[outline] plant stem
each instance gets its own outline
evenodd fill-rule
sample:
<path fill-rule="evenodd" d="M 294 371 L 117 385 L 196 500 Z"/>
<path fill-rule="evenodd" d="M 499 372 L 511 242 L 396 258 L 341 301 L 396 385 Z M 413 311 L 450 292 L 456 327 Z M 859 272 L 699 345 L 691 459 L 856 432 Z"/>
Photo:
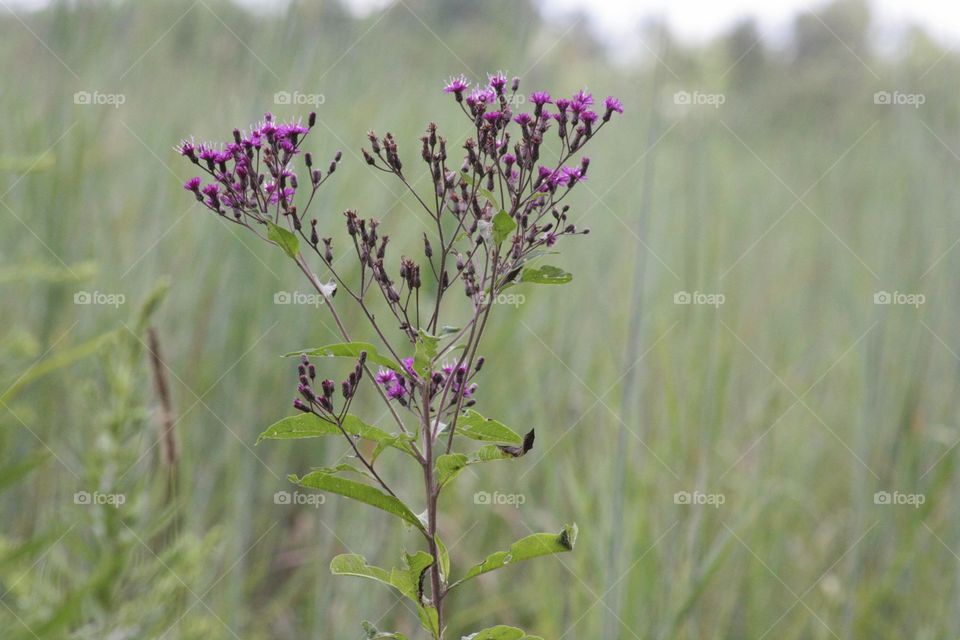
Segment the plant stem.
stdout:
<path fill-rule="evenodd" d="M 434 435 L 431 431 L 430 418 L 430 395 L 429 379 L 423 385 L 421 417 L 421 421 L 424 440 L 424 455 L 425 461 L 423 465 L 427 506 L 427 527 L 429 552 L 433 558 L 433 563 L 430 568 L 431 588 L 432 600 L 437 612 L 438 638 L 442 636 L 443 626 L 442 601 L 443 597 L 440 570 L 440 558 L 438 546 L 436 542 L 438 492 L 436 485 L 433 462 L 433 447 Z"/>

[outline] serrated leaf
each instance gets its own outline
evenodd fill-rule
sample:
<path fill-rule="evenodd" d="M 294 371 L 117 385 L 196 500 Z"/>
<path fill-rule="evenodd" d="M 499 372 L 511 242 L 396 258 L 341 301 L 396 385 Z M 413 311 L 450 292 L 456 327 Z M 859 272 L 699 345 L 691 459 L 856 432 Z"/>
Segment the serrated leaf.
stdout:
<path fill-rule="evenodd" d="M 316 471 L 299 478 L 295 475 L 289 476 L 290 481 L 303 487 L 316 489 L 333 493 L 362 502 L 396 516 L 423 531 L 425 526 L 416 515 L 400 500 L 372 486 L 359 482 L 342 478 L 320 471 Z"/>
<path fill-rule="evenodd" d="M 490 555 L 482 562 L 474 566 L 459 580 L 449 587 L 452 588 L 468 580 L 511 564 L 537 557 L 570 551 L 574 548 L 578 532 L 577 525 L 566 525 L 559 534 L 539 533 L 530 535 L 514 543 L 508 551 L 501 551 Z"/>
<path fill-rule="evenodd" d="M 520 279 L 521 282 L 537 284 L 543 284 L 556 285 L 568 283 L 573 279 L 573 275 L 557 267 L 549 265 L 545 265 L 539 268 L 529 267 L 523 269 Z"/>
<path fill-rule="evenodd" d="M 281 440 L 343 435 L 336 424 L 318 417 L 314 414 L 302 413 L 279 420 L 269 427 L 258 437 L 257 444 L 266 439 Z M 413 450 L 408 439 L 401 435 L 388 433 L 374 426 L 368 424 L 352 414 L 348 414 L 342 421 L 343 429 L 350 435 L 376 442 L 385 447 L 389 446 L 413 455 Z"/>
<path fill-rule="evenodd" d="M 367 361 L 393 370 L 399 373 L 403 372 L 401 366 L 390 358 L 378 353 L 376 347 L 372 344 L 364 342 L 348 342 L 328 345 L 320 347 L 301 350 L 284 354 L 284 357 L 290 357 L 304 355 L 312 357 L 324 357 L 347 358 L 355 360 L 359 358 L 361 352 L 367 352 Z"/>
<path fill-rule="evenodd" d="M 299 252 L 299 240 L 295 234 L 290 231 L 271 222 L 267 221 L 268 230 L 267 235 L 268 239 L 280 246 L 289 257 L 295 258 Z"/>
<path fill-rule="evenodd" d="M 517 227 L 516 221 L 505 211 L 501 210 L 492 218 L 492 234 L 494 243 L 498 245 L 508 238 Z"/>
<path fill-rule="evenodd" d="M 458 417 L 455 429 L 455 435 L 463 436 L 475 440 L 485 442 L 497 442 L 518 445 L 522 444 L 523 440 L 519 434 L 503 424 L 493 419 L 486 418 L 474 410 L 467 410 L 464 414 Z"/>

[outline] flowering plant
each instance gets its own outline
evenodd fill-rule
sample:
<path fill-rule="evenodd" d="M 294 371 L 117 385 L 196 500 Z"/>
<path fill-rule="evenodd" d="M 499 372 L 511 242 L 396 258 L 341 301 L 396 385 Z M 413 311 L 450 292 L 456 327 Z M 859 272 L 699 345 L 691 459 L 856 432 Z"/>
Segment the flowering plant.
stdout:
<path fill-rule="evenodd" d="M 271 425 L 257 440 L 343 436 L 355 461 L 289 478 L 298 485 L 345 496 L 394 515 L 422 534 L 426 549 L 404 554 L 401 567 L 390 570 L 370 565 L 361 555 L 339 555 L 330 562 L 333 574 L 358 576 L 385 583 L 413 602 L 423 627 L 437 640 L 442 639 L 446 625 L 444 600 L 451 591 L 478 576 L 533 557 L 573 550 L 577 525 L 567 525 L 558 533 L 533 533 L 455 577 L 448 552 L 438 533 L 438 498 L 469 465 L 521 458 L 533 448 L 534 429 L 524 435 L 473 410 L 479 396 L 477 380 L 485 359 L 477 353 L 497 299 L 508 288 L 525 284 L 558 285 L 571 281 L 572 275 L 555 266 L 538 264 L 565 237 L 589 233 L 570 222 L 566 196 L 588 176 L 589 157 L 571 161 L 623 105 L 609 96 L 598 114 L 591 94 L 581 90 L 567 100 L 539 91 L 530 94 L 531 111 L 514 113 L 520 80 L 497 72 L 472 90 L 463 75 L 450 80 L 444 88 L 471 122 L 475 134 L 464 143 L 462 161 L 448 158 L 447 141 L 431 122 L 420 140 L 420 158 L 431 176 L 430 194 L 419 193 L 408 179 L 394 135 L 370 132 L 363 156 L 368 165 L 401 181 L 432 220 L 432 234 L 424 234 L 421 261 L 402 256 L 392 269 L 387 262 L 389 236 L 382 234 L 378 220 L 345 211 L 346 251 L 357 259 L 360 281 L 350 282 L 335 264 L 333 238 L 320 236 L 318 219 L 307 216 L 317 190 L 335 171 L 342 157 L 337 151 L 324 174 L 301 146 L 315 124 L 315 113 L 303 123 L 280 123 L 270 114 L 248 131 L 233 130 L 233 140 L 221 146 L 182 141 L 179 152 L 208 175 L 189 180 L 184 187 L 214 213 L 281 248 L 307 277 L 333 318 L 344 342 L 296 351 L 298 384 L 294 415 Z M 426 508 L 419 516 L 378 471 L 377 460 L 388 450 L 407 456 L 421 467 Z M 349 412 L 358 390 L 368 378 L 382 399 L 398 431 L 388 432 Z M 377 343 L 355 341 L 332 302 L 341 291 L 361 310 Z M 351 358 L 355 367 L 339 385 L 329 378 L 319 380 L 315 358 Z M 442 322 L 455 304 L 455 286 L 464 292 L 469 319 L 458 328 Z M 534 638 L 513 627 L 497 626 L 469 636 L 475 640 Z M 393 341 L 372 306 L 377 297 L 402 339 Z M 550 131 L 555 131 L 559 146 L 550 162 L 540 158 Z M 381 632 L 364 622 L 369 638 L 403 638 L 401 634 Z M 456 438 L 481 443 L 471 452 L 455 451 Z M 312 261 L 322 265 L 332 280 L 324 282 L 313 272 Z M 303 174 L 294 171 L 302 156 Z"/>

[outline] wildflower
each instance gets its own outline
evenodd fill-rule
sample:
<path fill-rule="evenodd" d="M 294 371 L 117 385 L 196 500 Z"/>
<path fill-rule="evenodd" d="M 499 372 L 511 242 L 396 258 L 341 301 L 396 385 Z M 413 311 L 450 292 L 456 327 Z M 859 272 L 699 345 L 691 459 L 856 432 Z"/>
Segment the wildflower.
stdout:
<path fill-rule="evenodd" d="M 489 86 L 499 95 L 502 95 L 505 86 L 507 81 L 505 74 L 502 72 L 497 72 L 496 74 L 488 75 Z"/>
<path fill-rule="evenodd" d="M 542 107 L 543 105 L 551 103 L 551 97 L 549 93 L 544 91 L 535 91 L 529 97 L 530 101 L 534 104 Z"/>
<path fill-rule="evenodd" d="M 466 80 L 465 76 L 461 74 L 459 77 L 451 77 L 448 81 L 443 91 L 446 93 L 453 93 L 459 103 L 462 99 L 462 94 L 471 84 Z"/>
<path fill-rule="evenodd" d="M 623 109 L 622 102 L 618 99 L 612 96 L 608 96 L 605 100 L 605 106 L 606 110 L 603 119 L 605 123 L 611 118 L 613 111 L 623 115 Z"/>

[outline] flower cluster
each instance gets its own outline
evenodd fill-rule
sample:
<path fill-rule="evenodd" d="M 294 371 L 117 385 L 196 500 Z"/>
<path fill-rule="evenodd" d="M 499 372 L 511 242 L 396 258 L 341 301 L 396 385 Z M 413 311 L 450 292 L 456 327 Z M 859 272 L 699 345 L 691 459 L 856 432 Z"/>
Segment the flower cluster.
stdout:
<path fill-rule="evenodd" d="M 205 184 L 199 176 L 191 178 L 183 187 L 194 194 L 197 200 L 216 213 L 246 226 L 251 222 L 264 225 L 268 219 L 275 223 L 282 217 L 288 218 L 292 227 L 301 230 L 304 213 L 298 212 L 294 201 L 301 183 L 291 163 L 300 154 L 303 141 L 315 124 L 316 115 L 311 112 L 306 126 L 296 121 L 278 123 L 271 113 L 266 113 L 263 120 L 246 133 L 234 128 L 232 141 L 222 144 L 197 143 L 192 140 L 185 140 L 177 147 L 178 152 L 207 174 L 211 180 Z M 338 150 L 325 173 L 315 167 L 311 154 L 304 153 L 304 162 L 310 185 L 309 204 L 316 190 L 336 168 L 342 156 Z"/>
<path fill-rule="evenodd" d="M 480 357 L 473 370 L 473 375 L 469 375 L 469 367 L 461 362 L 456 364 L 446 363 L 441 366 L 440 370 L 433 372 L 429 377 L 430 384 L 429 393 L 431 399 L 447 397 L 446 404 L 443 408 L 447 409 L 457 404 L 459 396 L 466 400 L 462 406 L 469 407 L 476 403 L 473 397 L 478 385 L 472 382 L 472 377 L 483 367 L 484 359 Z M 392 369 L 380 368 L 375 376 L 375 380 L 383 389 L 389 399 L 398 401 L 404 407 L 415 404 L 414 390 L 424 382 L 415 371 L 413 365 L 415 359 L 408 357 L 401 360 L 404 375 Z"/>
<path fill-rule="evenodd" d="M 298 365 L 298 385 L 297 389 L 299 396 L 294 399 L 293 405 L 297 410 L 307 413 L 313 413 L 332 422 L 337 422 L 346 413 L 362 379 L 366 357 L 366 352 L 361 352 L 354 369 L 341 384 L 341 391 L 345 404 L 341 412 L 335 411 L 333 402 L 336 386 L 333 380 L 325 379 L 320 383 L 319 393 L 314 387 L 316 376 L 316 370 L 315 365 L 311 363 L 306 355 L 301 355 L 301 361 Z"/>

